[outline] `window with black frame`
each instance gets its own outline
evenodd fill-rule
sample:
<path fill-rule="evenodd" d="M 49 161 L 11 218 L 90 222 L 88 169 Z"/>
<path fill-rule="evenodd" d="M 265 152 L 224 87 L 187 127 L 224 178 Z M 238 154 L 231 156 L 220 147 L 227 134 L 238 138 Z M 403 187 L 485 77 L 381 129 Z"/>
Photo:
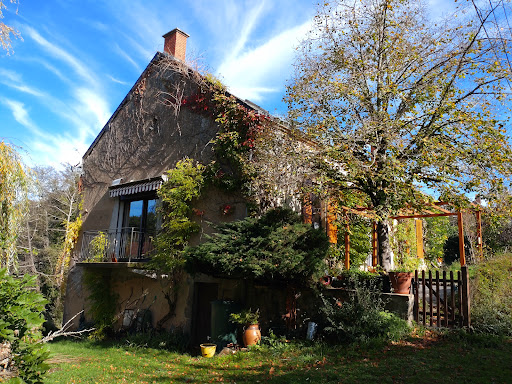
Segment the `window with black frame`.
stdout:
<path fill-rule="evenodd" d="M 139 197 L 131 196 L 128 198 L 124 197 L 124 209 L 122 235 L 122 240 L 123 246 L 121 259 L 146 259 L 154 248 L 153 243 L 153 239 L 157 230 L 157 211 L 156 209 L 158 201 L 155 195 L 151 194 L 150 196 Z"/>

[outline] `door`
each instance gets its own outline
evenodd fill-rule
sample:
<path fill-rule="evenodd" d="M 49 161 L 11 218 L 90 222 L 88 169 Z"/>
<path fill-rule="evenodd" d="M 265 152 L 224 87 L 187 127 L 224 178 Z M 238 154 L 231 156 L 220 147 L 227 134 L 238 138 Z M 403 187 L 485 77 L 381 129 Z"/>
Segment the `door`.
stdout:
<path fill-rule="evenodd" d="M 211 336 L 211 302 L 218 299 L 218 284 L 214 283 L 194 283 L 194 302 L 192 322 L 192 337 L 193 345 L 196 346 L 207 341 L 209 336 Z"/>

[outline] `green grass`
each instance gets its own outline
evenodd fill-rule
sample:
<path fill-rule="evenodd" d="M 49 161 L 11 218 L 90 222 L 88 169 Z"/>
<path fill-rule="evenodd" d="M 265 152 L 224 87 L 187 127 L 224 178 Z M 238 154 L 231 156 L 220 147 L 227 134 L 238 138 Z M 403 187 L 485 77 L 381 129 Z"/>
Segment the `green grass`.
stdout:
<path fill-rule="evenodd" d="M 217 356 L 211 359 L 148 348 L 137 348 L 112 344 L 100 344 L 89 341 L 75 342 L 63 340 L 49 345 L 52 355 L 50 372 L 46 376 L 45 383 L 203 383 L 215 382 L 236 383 L 263 383 L 270 380 L 274 383 L 347 383 L 375 382 L 382 383 L 422 383 L 445 382 L 470 383 L 512 383 L 512 341 L 496 338 L 452 335 L 448 337 L 432 337 L 428 335 L 418 338 L 412 338 L 407 341 L 388 345 L 378 343 L 371 346 L 327 346 L 323 344 L 311 344 L 279 343 L 275 348 L 265 347 L 229 356 Z"/>

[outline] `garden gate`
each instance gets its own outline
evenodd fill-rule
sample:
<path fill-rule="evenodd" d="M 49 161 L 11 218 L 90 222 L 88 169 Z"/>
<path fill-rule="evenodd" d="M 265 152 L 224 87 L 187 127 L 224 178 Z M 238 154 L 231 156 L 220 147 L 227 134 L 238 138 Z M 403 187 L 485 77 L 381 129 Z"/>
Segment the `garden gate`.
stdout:
<path fill-rule="evenodd" d="M 416 270 L 412 286 L 414 297 L 414 319 L 419 324 L 438 327 L 445 327 L 470 326 L 470 306 L 468 276 L 468 271 L 467 266 L 462 266 L 460 271 L 457 271 L 455 277 L 453 271 L 442 271 L 442 275 L 438 270 L 433 275 L 432 271 L 425 272 Z"/>

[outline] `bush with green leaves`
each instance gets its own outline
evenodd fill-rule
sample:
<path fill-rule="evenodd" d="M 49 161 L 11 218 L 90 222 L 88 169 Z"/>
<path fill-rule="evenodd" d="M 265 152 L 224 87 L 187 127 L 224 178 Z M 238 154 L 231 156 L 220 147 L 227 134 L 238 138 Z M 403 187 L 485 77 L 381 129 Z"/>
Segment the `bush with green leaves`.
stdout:
<path fill-rule="evenodd" d="M 0 343 L 9 343 L 15 370 L 19 374 L 18 382 L 35 383 L 42 383 L 42 376 L 50 368 L 45 362 L 49 353 L 41 342 L 41 329 L 44 319 L 42 313 L 45 307 L 46 301 L 43 297 L 35 288 L 36 284 L 34 276 L 26 275 L 22 278 L 16 278 L 8 274 L 5 269 L 0 269 Z"/>
<path fill-rule="evenodd" d="M 94 321 L 96 329 L 92 335 L 93 338 L 102 339 L 111 331 L 117 315 L 117 303 L 118 295 L 114 293 L 112 288 L 111 271 L 107 270 L 85 270 L 84 275 L 84 282 L 89 292 L 88 300 L 90 313 Z"/>
<path fill-rule="evenodd" d="M 352 289 L 356 287 L 364 287 L 376 292 L 382 292 L 384 284 L 384 278 L 381 274 L 373 272 L 366 271 L 358 269 L 350 268 L 350 269 L 341 271 L 341 273 L 337 277 L 337 279 L 332 282 L 332 285 L 337 288 L 343 288 Z"/>
<path fill-rule="evenodd" d="M 182 267 L 184 261 L 182 251 L 188 244 L 190 237 L 200 229 L 199 224 L 191 219 L 192 213 L 191 202 L 199 197 L 204 183 L 203 171 L 204 166 L 188 158 L 178 161 L 177 166 L 167 172 L 167 181 L 163 183 L 157 194 L 163 202 L 160 211 L 162 215 L 162 230 L 157 236 L 155 240 L 156 251 L 148 267 L 157 270 L 170 272 Z"/>
<path fill-rule="evenodd" d="M 322 295 L 319 296 L 321 303 L 319 320 L 321 331 L 328 341 L 335 343 L 352 342 L 367 342 L 373 339 L 390 340 L 398 340 L 411 333 L 410 329 L 406 321 L 391 313 L 384 310 L 385 303 L 375 291 L 356 283 L 355 288 L 346 301 L 340 301 L 339 299 Z"/>
<path fill-rule="evenodd" d="M 512 253 L 501 253 L 478 264 L 470 281 L 472 326 L 476 331 L 481 332 L 499 335 L 505 335 L 512 336 Z"/>
<path fill-rule="evenodd" d="M 311 226 L 302 223 L 299 215 L 288 209 L 279 208 L 266 212 L 261 218 L 248 218 L 218 227 L 218 232 L 209 238 L 206 242 L 195 247 L 188 248 L 185 253 L 187 271 L 191 273 L 203 273 L 220 276 L 253 278 L 268 281 L 277 280 L 300 283 L 310 283 L 322 274 L 325 267 L 324 261 L 329 246 L 327 237 L 323 231 L 315 230 Z"/>

